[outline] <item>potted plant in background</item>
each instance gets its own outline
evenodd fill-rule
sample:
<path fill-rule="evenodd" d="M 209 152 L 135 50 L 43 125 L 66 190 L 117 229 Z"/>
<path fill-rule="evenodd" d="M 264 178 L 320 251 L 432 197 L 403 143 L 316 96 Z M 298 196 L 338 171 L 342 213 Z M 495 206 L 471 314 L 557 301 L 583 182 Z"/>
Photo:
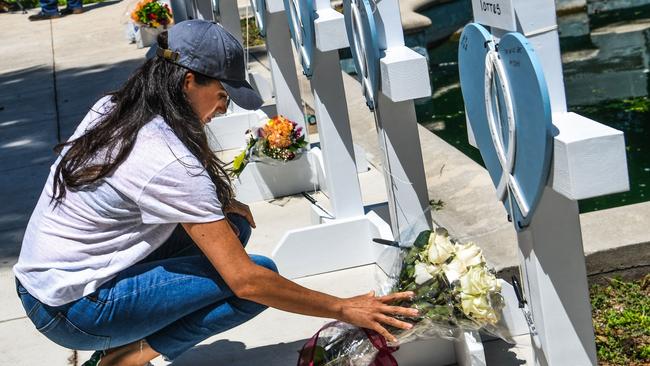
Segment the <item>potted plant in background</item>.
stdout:
<path fill-rule="evenodd" d="M 163 3 L 156 0 L 143 0 L 138 3 L 131 14 L 131 18 L 137 27 L 135 35 L 137 47 L 142 48 L 147 47 L 154 43 L 158 34 L 167 29 L 173 22 L 171 9 L 168 4 Z"/>

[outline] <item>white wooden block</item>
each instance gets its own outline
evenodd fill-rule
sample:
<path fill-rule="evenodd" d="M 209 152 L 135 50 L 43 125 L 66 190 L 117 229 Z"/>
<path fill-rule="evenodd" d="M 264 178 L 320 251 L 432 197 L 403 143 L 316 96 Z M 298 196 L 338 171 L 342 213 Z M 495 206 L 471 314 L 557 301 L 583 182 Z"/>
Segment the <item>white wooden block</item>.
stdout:
<path fill-rule="evenodd" d="M 266 3 L 268 12 L 270 13 L 274 13 L 283 12 L 285 9 L 283 0 L 267 0 Z"/>
<path fill-rule="evenodd" d="M 262 162 L 253 162 L 249 163 L 242 173 L 239 178 L 234 181 L 234 186 L 238 199 L 243 202 L 248 203 L 271 199 L 300 193 L 306 191 L 313 191 L 318 190 L 318 182 L 316 172 L 314 166 L 314 161 L 308 152 L 295 159 L 286 163 L 273 161 L 272 163 Z"/>
<path fill-rule="evenodd" d="M 454 345 L 456 356 L 456 362 L 458 366 L 487 366 L 483 345 L 479 333 L 475 331 L 467 331 L 461 335 L 460 339 L 456 340 Z"/>
<path fill-rule="evenodd" d="M 343 14 L 336 11 L 330 7 L 323 9 L 317 11 L 317 18 L 314 22 L 316 46 L 319 50 L 323 52 L 335 50 L 348 47 L 349 45 Z"/>
<path fill-rule="evenodd" d="M 394 273 L 394 265 L 401 262 L 400 252 L 398 248 L 372 243 L 373 238 L 393 239 L 390 226 L 372 211 L 365 215 L 351 218 L 324 221 L 320 224 L 288 231 L 283 237 L 273 251 L 272 257 L 283 276 L 292 279 L 375 263 L 387 274 Z M 450 344 L 448 340 L 444 343 Z"/>
<path fill-rule="evenodd" d="M 386 50 L 386 55 L 380 61 L 382 93 L 394 102 L 398 102 L 413 99 L 427 97 L 431 95 L 431 88 L 429 80 L 428 66 L 425 57 L 405 46 L 401 46 Z"/>
<path fill-rule="evenodd" d="M 210 148 L 214 151 L 219 151 L 242 148 L 246 145 L 246 138 L 245 134 L 248 129 L 255 127 L 260 127 L 269 118 L 266 114 L 260 110 L 250 111 L 244 110 L 238 107 L 236 112 L 227 114 L 213 119 L 206 127 L 209 137 Z"/>
<path fill-rule="evenodd" d="M 354 218 L 337 220 L 317 225 L 288 231 L 280 241 L 277 247 L 273 250 L 272 257 L 282 275 L 291 279 L 348 268 L 375 263 L 376 255 L 375 248 L 376 244 L 371 241 L 372 223 L 364 216 Z"/>
<path fill-rule="evenodd" d="M 577 200 L 630 190 L 629 185 L 624 136 L 622 132 L 574 113 L 561 113 L 553 116 L 554 124 L 559 131 L 554 140 L 554 162 L 552 172 L 552 189 L 570 199 Z"/>

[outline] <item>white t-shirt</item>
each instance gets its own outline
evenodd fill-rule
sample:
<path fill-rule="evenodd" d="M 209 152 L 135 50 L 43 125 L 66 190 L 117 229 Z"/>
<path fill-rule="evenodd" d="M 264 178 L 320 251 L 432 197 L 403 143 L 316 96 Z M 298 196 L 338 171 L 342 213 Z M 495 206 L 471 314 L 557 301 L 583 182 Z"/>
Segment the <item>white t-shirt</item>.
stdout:
<path fill-rule="evenodd" d="M 161 118 L 157 117 L 141 128 L 131 152 L 112 174 L 92 186 L 78 191 L 68 190 L 64 201 L 55 208 L 50 202 L 53 192 L 53 175 L 60 158 L 51 166 L 49 176 L 27 227 L 18 261 L 14 268 L 14 273 L 24 287 L 41 302 L 53 306 L 63 305 L 93 292 L 120 272 L 141 260 L 158 248 L 171 234 L 178 223 L 195 223 L 216 221 L 224 218 L 213 182 L 200 163 Z M 109 97 L 104 97 L 97 102 L 78 127 L 71 139 L 79 137 L 112 106 Z"/>

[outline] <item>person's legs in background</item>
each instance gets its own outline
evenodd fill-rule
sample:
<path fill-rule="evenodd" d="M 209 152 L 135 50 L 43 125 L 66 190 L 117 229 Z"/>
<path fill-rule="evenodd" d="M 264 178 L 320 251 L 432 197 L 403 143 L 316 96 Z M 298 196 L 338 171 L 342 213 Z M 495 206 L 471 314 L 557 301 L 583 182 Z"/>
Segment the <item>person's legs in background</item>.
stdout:
<path fill-rule="evenodd" d="M 67 4 L 66 8 L 71 9 L 81 9 L 83 5 L 82 0 L 67 0 Z"/>
<path fill-rule="evenodd" d="M 61 14 L 64 15 L 75 14 L 79 14 L 83 12 L 83 4 L 82 0 L 67 0 L 67 4 L 66 8 L 61 11 Z"/>
<path fill-rule="evenodd" d="M 31 21 L 46 20 L 60 17 L 57 0 L 40 0 L 41 11 L 37 14 L 31 15 L 27 18 Z M 82 1 L 78 0 L 76 1 Z"/>
<path fill-rule="evenodd" d="M 58 8 L 58 4 L 57 0 L 40 0 L 41 10 L 39 13 L 30 16 L 27 18 L 31 21 L 46 20 L 60 17 L 62 15 L 79 14 L 83 12 L 83 0 L 68 0 L 66 8 L 59 12 Z"/>

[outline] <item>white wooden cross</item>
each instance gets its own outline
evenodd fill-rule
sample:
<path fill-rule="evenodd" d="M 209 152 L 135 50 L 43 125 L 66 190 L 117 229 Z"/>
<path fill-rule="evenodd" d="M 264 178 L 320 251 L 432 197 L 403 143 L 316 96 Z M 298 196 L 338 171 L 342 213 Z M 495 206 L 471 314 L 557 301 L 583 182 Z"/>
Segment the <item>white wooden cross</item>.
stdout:
<path fill-rule="evenodd" d="M 554 0 L 515 1 L 511 0 L 472 0 L 475 22 L 491 27 L 492 42 L 498 44 L 511 30 L 525 35 L 535 52 L 545 79 L 553 127 L 552 147 L 553 157 L 547 184 L 543 189 L 537 206 L 527 219 L 531 221 L 517 228 L 524 293 L 530 309 L 529 318 L 536 365 L 596 365 L 597 361 L 588 295 L 588 288 L 577 200 L 628 190 L 628 181 L 624 139 L 621 132 L 567 111 Z M 499 76 L 504 86 L 504 99 L 515 98 L 527 91 Z M 506 202 L 515 203 L 517 191 L 511 186 Z M 518 158 L 517 164 L 525 164 L 526 154 L 503 160 L 509 163 Z M 469 119 L 470 141 L 476 143 L 476 137 L 471 130 L 471 124 L 477 123 Z M 525 118 L 519 115 L 511 126 L 524 129 L 517 120 Z M 461 38 L 461 54 L 466 46 Z M 517 59 L 509 59 L 516 66 Z"/>
<path fill-rule="evenodd" d="M 314 100 L 314 107 L 317 119 L 325 178 L 325 184 L 332 209 L 333 216 L 337 219 L 359 217 L 364 215 L 363 203 L 357 173 L 355 154 L 341 72 L 338 50 L 348 46 L 343 16 L 332 8 L 329 0 L 314 0 L 315 20 L 310 24 L 304 24 L 305 27 L 313 27 L 314 45 L 311 56 L 311 66 L 312 74 L 310 78 Z"/>
<path fill-rule="evenodd" d="M 388 202 L 393 232 L 396 240 L 406 243 L 413 240 L 419 232 L 431 226 L 428 194 L 413 99 L 431 96 L 427 62 L 424 57 L 404 45 L 404 38 L 398 0 L 369 1 L 374 25 L 364 31 L 362 14 L 354 9 L 361 0 L 343 2 L 351 11 L 348 32 L 352 34 L 350 41 L 353 53 L 366 55 L 359 65 L 363 69 L 364 62 L 377 62 L 371 58 L 373 48 L 378 51 L 379 61 L 379 78 L 377 86 L 368 85 L 364 86 L 367 98 L 372 93 L 372 99 L 380 145 L 383 152 L 382 163 L 388 196 Z M 376 41 L 370 41 L 372 27 L 376 33 Z M 366 63 L 368 71 L 372 71 L 373 66 Z M 369 91 L 367 87 L 377 89 Z"/>
<path fill-rule="evenodd" d="M 343 16 L 332 9 L 329 0 L 317 0 L 311 4 L 292 0 L 287 0 L 284 5 L 293 31 L 294 43 L 305 73 L 309 77 L 314 97 L 314 107 L 317 118 L 321 149 L 320 157 L 323 165 L 324 179 L 323 186 L 331 203 L 333 217 L 326 218 L 318 207 L 312 207 L 316 220 L 312 226 L 287 232 L 273 252 L 273 258 L 282 274 L 290 278 L 295 278 L 380 262 L 382 253 L 395 249 L 374 244 L 372 238 L 392 238 L 389 226 L 374 213 L 365 215 L 357 173 L 354 148 L 347 109 L 347 105 L 339 61 L 338 49 L 346 47 L 348 43 Z M 382 264 L 388 269 L 388 260 Z"/>

